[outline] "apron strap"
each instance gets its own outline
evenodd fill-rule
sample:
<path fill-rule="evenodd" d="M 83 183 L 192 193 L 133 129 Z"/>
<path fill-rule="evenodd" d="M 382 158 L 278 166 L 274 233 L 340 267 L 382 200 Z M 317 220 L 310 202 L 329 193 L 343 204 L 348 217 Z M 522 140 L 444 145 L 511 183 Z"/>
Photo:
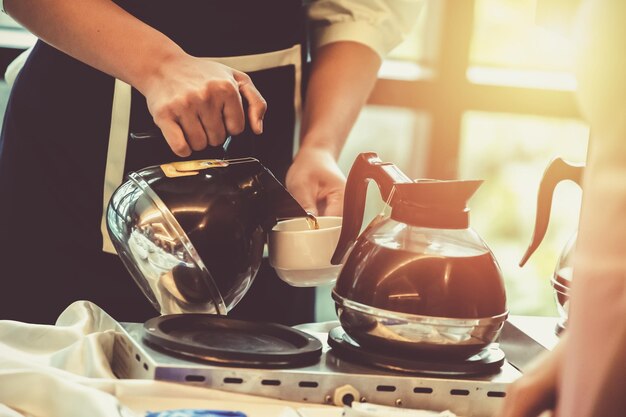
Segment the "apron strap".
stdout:
<path fill-rule="evenodd" d="M 114 90 L 109 139 L 104 181 L 103 202 L 103 209 L 101 223 L 101 231 L 103 242 L 102 250 L 107 253 L 116 254 L 115 249 L 110 239 L 106 224 L 106 212 L 110 198 L 118 186 L 122 184 L 126 157 L 126 150 L 130 124 L 131 101 L 132 89 L 130 85 L 116 79 Z M 205 58 L 244 72 L 251 72 L 285 66 L 293 65 L 295 70 L 294 106 L 296 118 L 296 128 L 294 134 L 294 152 L 297 148 L 296 134 L 301 116 L 301 100 L 302 64 L 301 45 L 297 44 L 292 47 L 282 50 L 266 53 L 241 56 L 213 58 Z"/>
<path fill-rule="evenodd" d="M 105 173 L 104 179 L 103 200 L 103 207 L 101 223 L 101 230 L 103 241 L 103 252 L 116 253 L 108 233 L 106 222 L 106 213 L 108 204 L 111 197 L 116 188 L 122 183 L 123 178 L 127 143 L 129 133 L 131 101 L 131 86 L 123 81 L 116 79 L 114 89 L 111 121 L 109 137 Z"/>

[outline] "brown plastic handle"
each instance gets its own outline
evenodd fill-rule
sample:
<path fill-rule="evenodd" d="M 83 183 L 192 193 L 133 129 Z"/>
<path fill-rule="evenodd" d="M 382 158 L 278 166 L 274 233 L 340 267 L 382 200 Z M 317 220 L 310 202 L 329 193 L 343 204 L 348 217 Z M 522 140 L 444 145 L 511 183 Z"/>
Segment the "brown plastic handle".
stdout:
<path fill-rule="evenodd" d="M 409 183 L 414 182 L 392 163 L 383 163 L 376 153 L 369 152 L 358 155 L 349 173 L 345 190 L 342 228 L 339 240 L 331 261 L 334 266 L 340 264 L 347 252 L 352 246 L 356 240 L 362 225 L 368 182 L 373 179 L 379 187 L 383 200 L 387 201 L 394 185 L 398 183 Z"/>
<path fill-rule="evenodd" d="M 580 164 L 573 164 L 566 161 L 561 158 L 555 158 L 546 169 L 539 187 L 536 215 L 536 220 L 532 240 L 527 250 L 519 264 L 521 268 L 525 264 L 544 238 L 549 222 L 554 191 L 557 185 L 564 180 L 569 180 L 573 181 L 582 187 L 582 178 L 584 170 L 584 165 Z"/>

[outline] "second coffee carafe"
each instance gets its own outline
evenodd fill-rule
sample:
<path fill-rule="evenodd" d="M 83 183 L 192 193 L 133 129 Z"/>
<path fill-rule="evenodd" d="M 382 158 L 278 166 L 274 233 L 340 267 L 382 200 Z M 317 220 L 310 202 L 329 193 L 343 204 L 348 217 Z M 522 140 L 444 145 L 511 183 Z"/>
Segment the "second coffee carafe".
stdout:
<path fill-rule="evenodd" d="M 584 166 L 580 164 L 574 164 L 566 161 L 561 158 L 555 158 L 546 168 L 539 187 L 536 218 L 532 240 L 519 265 L 523 267 L 544 238 L 550 218 L 554 190 L 559 183 L 565 180 L 570 180 L 581 186 Z M 557 333 L 565 328 L 568 316 L 570 285 L 573 273 L 573 256 L 578 232 L 574 232 L 563 249 L 558 260 L 551 282 L 560 319 L 557 325 Z"/>
<path fill-rule="evenodd" d="M 466 203 L 483 181 L 465 181 L 411 180 L 394 165 L 382 162 L 375 153 L 360 154 L 350 172 L 347 183 L 343 226 L 333 262 L 340 263 L 350 249 L 333 292 L 339 318 L 345 331 L 360 344 L 375 349 L 408 350 L 440 356 L 468 357 L 478 352 L 495 339 L 507 315 L 505 288 L 499 267 L 491 251 L 477 233 L 469 227 L 469 210 Z M 368 180 L 377 182 L 383 198 L 392 207 L 390 216 L 370 224 L 360 235 Z"/>

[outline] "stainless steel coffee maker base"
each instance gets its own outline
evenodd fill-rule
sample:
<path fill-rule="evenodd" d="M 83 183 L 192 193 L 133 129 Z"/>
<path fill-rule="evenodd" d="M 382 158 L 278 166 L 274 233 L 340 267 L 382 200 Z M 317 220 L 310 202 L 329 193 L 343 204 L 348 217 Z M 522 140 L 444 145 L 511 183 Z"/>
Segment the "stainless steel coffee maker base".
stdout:
<path fill-rule="evenodd" d="M 298 326 L 298 328 L 318 337 L 326 346 L 318 363 L 304 367 L 284 369 L 240 368 L 212 365 L 183 359 L 162 353 L 146 345 L 142 340 L 143 324 L 125 324 L 116 334 L 112 367 L 118 377 L 157 380 L 182 383 L 222 390 L 306 403 L 338 405 L 352 401 L 365 401 L 378 404 L 411 408 L 437 410 L 450 410 L 459 415 L 479 417 L 491 416 L 502 402 L 508 384 L 520 377 L 521 373 L 507 359 L 497 374 L 479 377 L 439 377 L 398 373 L 356 364 L 337 358 L 326 343 L 328 331 L 337 326 L 339 322 L 332 322 Z M 515 351 L 529 352 L 528 343 L 540 344 L 529 337 L 506 341 L 500 343 L 509 358 L 509 348 L 517 358 Z M 526 328 L 530 330 L 538 330 L 541 336 L 552 335 L 555 321 L 551 318 L 542 318 Z M 555 337 L 542 344 L 550 349 L 555 341 Z"/>

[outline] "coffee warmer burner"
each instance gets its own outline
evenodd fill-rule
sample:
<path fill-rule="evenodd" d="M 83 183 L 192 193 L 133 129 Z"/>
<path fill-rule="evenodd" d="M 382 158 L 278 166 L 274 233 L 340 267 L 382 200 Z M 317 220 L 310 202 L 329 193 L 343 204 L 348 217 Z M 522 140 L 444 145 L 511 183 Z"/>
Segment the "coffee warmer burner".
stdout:
<path fill-rule="evenodd" d="M 465 361 L 444 361 L 431 358 L 422 360 L 397 354 L 389 355 L 364 350 L 343 331 L 338 322 L 316 323 L 296 326 L 294 332 L 283 333 L 285 326 L 244 322 L 226 335 L 218 323 L 193 335 L 186 331 L 178 333 L 182 327 L 160 317 L 144 323 L 124 323 L 117 327 L 112 366 L 115 373 L 120 378 L 160 380 L 305 403 L 339 405 L 356 401 L 411 408 L 452 411 L 456 414 L 479 417 L 492 415 L 505 397 L 507 385 L 521 376 L 524 361 L 529 361 L 540 352 L 552 347 L 556 340 L 552 331 L 555 320 L 547 319 L 529 326 L 516 326 L 515 316 L 506 321 L 498 343 L 491 344 L 484 351 Z M 209 338 L 210 332 L 220 332 L 220 338 Z M 263 351 L 268 344 L 273 344 L 272 353 Z M 220 341 L 206 346 L 207 338 Z M 250 350 L 250 342 L 257 344 Z M 546 341 L 545 335 L 554 337 Z M 237 345 L 246 347 L 237 350 Z"/>

